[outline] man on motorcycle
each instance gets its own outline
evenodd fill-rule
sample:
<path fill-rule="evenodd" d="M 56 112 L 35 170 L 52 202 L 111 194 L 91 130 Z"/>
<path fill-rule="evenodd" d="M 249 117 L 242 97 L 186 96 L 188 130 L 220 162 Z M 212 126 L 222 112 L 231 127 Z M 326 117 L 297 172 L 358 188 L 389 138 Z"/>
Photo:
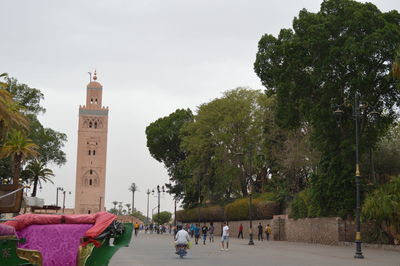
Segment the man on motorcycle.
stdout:
<path fill-rule="evenodd" d="M 175 237 L 175 240 L 176 250 L 178 250 L 178 246 L 181 245 L 185 245 L 187 247 L 190 240 L 190 238 L 188 232 L 182 229 L 182 225 L 178 225 L 177 228 L 178 231 Z"/>

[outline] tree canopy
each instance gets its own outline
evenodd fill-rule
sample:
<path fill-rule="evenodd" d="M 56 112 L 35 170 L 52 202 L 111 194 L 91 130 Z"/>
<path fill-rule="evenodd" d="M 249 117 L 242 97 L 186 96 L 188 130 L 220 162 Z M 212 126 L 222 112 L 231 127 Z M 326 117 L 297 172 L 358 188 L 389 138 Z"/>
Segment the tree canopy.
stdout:
<path fill-rule="evenodd" d="M 313 13 L 303 9 L 293 21 L 293 29 L 282 29 L 277 37 L 267 34 L 261 37 L 254 67 L 268 93 L 277 95 L 277 114 L 279 125 L 284 128 L 302 128 L 308 124 L 312 129 L 311 143 L 321 154 L 318 173 L 311 180 L 311 192 L 315 205 L 315 215 L 342 215 L 352 212 L 355 200 L 354 185 L 354 124 L 351 104 L 354 100 L 354 94 L 359 93 L 362 103 L 368 103 L 362 115 L 365 119 L 371 110 L 377 110 L 382 116 L 377 126 L 366 123 L 361 123 L 361 153 L 365 152 L 375 145 L 380 136 L 384 135 L 388 127 L 396 117 L 396 106 L 400 99 L 399 82 L 392 78 L 391 71 L 394 57 L 400 42 L 400 14 L 396 11 L 382 12 L 371 3 L 361 3 L 350 0 L 327 0 L 322 2 L 320 12 Z M 337 128 L 332 108 L 332 104 L 341 105 L 344 112 L 341 129 Z"/>
<path fill-rule="evenodd" d="M 167 211 L 162 211 L 164 212 L 160 212 L 159 215 L 157 213 L 153 215 L 152 220 L 154 220 L 152 221 L 161 225 L 167 223 L 171 221 L 172 213 L 171 213 Z"/>
<path fill-rule="evenodd" d="M 45 97 L 38 89 L 32 88 L 25 84 L 19 83 L 17 79 L 9 77 L 5 74 L 0 75 L 5 80 L 0 83 L 0 142 L 2 146 L 2 157 L 0 160 L 0 180 L 6 180 L 13 176 L 15 182 L 21 172 L 22 168 L 33 156 L 23 156 L 19 159 L 19 152 L 13 148 L 15 153 L 5 152 L 6 149 L 10 150 L 17 145 L 17 139 L 21 149 L 23 144 L 28 147 L 30 144 L 34 149 L 34 156 L 40 161 L 44 168 L 48 164 L 54 164 L 60 166 L 66 163 L 66 157 L 65 153 L 62 149 L 67 139 L 65 134 L 43 126 L 38 119 L 38 115 L 45 113 L 45 109 L 41 104 L 41 100 Z M 8 157 L 13 157 L 11 163 Z"/>

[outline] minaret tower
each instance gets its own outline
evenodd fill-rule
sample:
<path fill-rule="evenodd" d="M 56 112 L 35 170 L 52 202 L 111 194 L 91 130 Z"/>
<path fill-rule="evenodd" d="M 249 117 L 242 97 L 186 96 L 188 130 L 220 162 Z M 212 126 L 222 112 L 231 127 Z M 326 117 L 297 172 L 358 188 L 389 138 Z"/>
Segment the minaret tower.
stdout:
<path fill-rule="evenodd" d="M 104 210 L 105 195 L 106 169 L 107 142 L 108 116 L 108 107 L 102 107 L 102 85 L 97 81 L 97 75 L 95 70 L 93 78 L 87 86 L 86 105 L 79 107 L 79 118 L 78 135 L 77 158 L 76 181 L 75 206 L 75 213 L 82 214 L 94 213 Z"/>

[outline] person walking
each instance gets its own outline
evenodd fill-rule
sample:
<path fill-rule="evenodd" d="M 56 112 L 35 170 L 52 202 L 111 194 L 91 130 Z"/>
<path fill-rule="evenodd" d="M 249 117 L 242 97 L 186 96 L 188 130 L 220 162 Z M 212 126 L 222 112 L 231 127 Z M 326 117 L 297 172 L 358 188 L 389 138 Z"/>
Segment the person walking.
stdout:
<path fill-rule="evenodd" d="M 214 242 L 214 226 L 212 221 L 210 224 L 209 231 L 210 243 L 213 242 Z"/>
<path fill-rule="evenodd" d="M 195 230 L 195 225 L 192 223 L 190 226 L 190 234 L 191 238 L 193 238 Z"/>
<path fill-rule="evenodd" d="M 207 236 L 208 228 L 205 223 L 204 223 L 203 227 L 201 229 L 202 233 L 203 245 L 207 244 L 206 243 L 205 244 Z"/>
<path fill-rule="evenodd" d="M 225 250 L 226 251 L 230 250 L 229 249 L 229 234 L 230 230 L 228 224 L 227 226 L 227 222 L 225 222 L 224 225 L 222 232 L 221 243 L 222 246 L 221 251 Z M 225 247 L 225 242 L 226 244 L 226 250 Z"/>
<path fill-rule="evenodd" d="M 244 225 L 240 224 L 239 229 L 238 238 L 240 238 L 240 236 L 243 240 L 243 226 Z"/>
<path fill-rule="evenodd" d="M 134 233 L 136 237 L 138 235 L 139 225 L 137 222 L 135 222 L 134 227 Z"/>
<path fill-rule="evenodd" d="M 197 223 L 194 227 L 194 231 L 195 243 L 197 246 L 198 242 L 198 241 L 200 237 L 200 225 L 198 224 Z"/>
<path fill-rule="evenodd" d="M 265 230 L 266 236 L 266 240 L 269 241 L 269 238 L 272 231 L 272 229 L 268 223 Z"/>
<path fill-rule="evenodd" d="M 259 223 L 258 228 L 258 241 L 261 241 L 259 240 L 263 241 L 263 225 L 262 227 L 261 223 Z"/>

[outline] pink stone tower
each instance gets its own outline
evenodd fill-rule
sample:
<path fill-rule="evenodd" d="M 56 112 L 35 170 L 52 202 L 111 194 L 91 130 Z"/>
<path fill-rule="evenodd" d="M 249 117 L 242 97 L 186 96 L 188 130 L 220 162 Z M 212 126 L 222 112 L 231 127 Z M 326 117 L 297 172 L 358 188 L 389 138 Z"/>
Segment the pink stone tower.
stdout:
<path fill-rule="evenodd" d="M 102 85 L 97 81 L 97 75 L 95 70 L 93 78 L 87 87 L 86 105 L 79 107 L 79 117 L 78 136 L 77 157 L 76 180 L 75 207 L 75 213 L 85 214 L 90 213 L 94 213 L 104 210 L 105 195 L 107 142 L 108 122 L 108 107 L 102 107 Z"/>

